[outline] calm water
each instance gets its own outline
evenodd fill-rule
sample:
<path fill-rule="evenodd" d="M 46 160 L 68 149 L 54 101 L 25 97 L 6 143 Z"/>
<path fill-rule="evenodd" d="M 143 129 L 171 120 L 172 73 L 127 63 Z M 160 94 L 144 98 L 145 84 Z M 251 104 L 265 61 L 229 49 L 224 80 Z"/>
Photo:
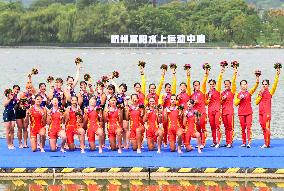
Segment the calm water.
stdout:
<path fill-rule="evenodd" d="M 169 181 L 163 180 L 155 180 L 157 181 L 149 180 L 113 180 L 108 180 L 4 180 L 0 181 L 0 190 L 11 191 L 27 190 L 34 191 L 42 191 L 46 190 L 55 191 L 81 191 L 85 190 L 92 191 L 142 191 L 146 190 L 151 191 L 183 191 L 181 190 L 190 191 L 198 190 L 201 191 L 220 191 L 218 190 L 227 191 L 279 191 L 284 190 L 283 182 L 277 182 L 269 181 L 262 182 L 257 180 L 255 181 L 242 181 L 228 180 L 224 181 L 204 180 L 180 180 L 176 181 L 170 180 Z"/>
<path fill-rule="evenodd" d="M 19 84 L 23 90 L 27 77 L 27 73 L 34 67 L 39 68 L 39 74 L 33 78 L 34 85 L 46 81 L 47 76 L 61 77 L 65 79 L 69 75 L 75 76 L 75 69 L 74 58 L 80 56 L 84 60 L 81 80 L 85 73 L 89 73 L 96 80 L 103 75 L 108 74 L 115 70 L 120 71 L 120 77 L 117 82 L 126 82 L 129 87 L 129 93 L 132 93 L 132 84 L 140 80 L 139 71 L 137 66 L 138 60 L 145 60 L 147 64 L 145 70 L 146 70 L 147 84 L 151 82 L 158 83 L 160 76 L 160 65 L 174 62 L 178 64 L 178 82 L 185 81 L 185 73 L 182 66 L 186 63 L 192 64 L 192 80 L 202 80 L 203 72 L 201 68 L 201 64 L 207 62 L 211 63 L 213 67 L 210 73 L 210 78 L 216 79 L 220 69 L 219 62 L 223 60 L 231 61 L 236 60 L 240 61 L 239 75 L 237 80 L 238 84 L 241 79 L 247 79 L 251 88 L 254 82 L 254 70 L 258 69 L 262 70 L 261 79 L 267 78 L 273 81 L 275 72 L 273 66 L 275 62 L 280 62 L 284 63 L 284 50 L 279 49 L 271 50 L 273 49 L 237 50 L 223 49 L 219 50 L 191 49 L 127 49 L 123 50 L 115 49 L 4 49 L 0 49 L 1 64 L 0 81 L 0 91 L 3 92 L 5 88 L 11 87 L 14 84 Z M 272 136 L 275 138 L 284 137 L 283 123 L 284 113 L 284 78 L 282 73 L 278 88 L 273 98 L 273 115 L 271 127 L 272 131 Z M 262 138 L 261 128 L 258 123 L 258 110 L 254 104 L 253 138 Z M 240 132 L 239 122 L 236 119 L 235 126 L 236 137 L 239 138 Z M 231 79 L 232 73 L 232 69 L 228 68 L 223 79 Z M 166 76 L 166 82 L 170 82 L 171 75 L 169 71 Z M 4 128 L 0 128 L 0 136 L 3 137 L 4 133 Z M 4 99 L 3 93 L 1 93 L 1 100 Z M 2 105 L 0 110 L 3 111 Z M 256 94 L 252 97 L 255 98 Z"/>

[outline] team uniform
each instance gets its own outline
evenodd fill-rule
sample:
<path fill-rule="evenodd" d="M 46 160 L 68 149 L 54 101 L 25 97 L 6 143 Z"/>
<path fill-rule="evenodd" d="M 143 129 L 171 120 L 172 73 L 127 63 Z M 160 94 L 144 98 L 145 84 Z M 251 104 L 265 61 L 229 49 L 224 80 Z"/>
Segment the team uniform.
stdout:
<path fill-rule="evenodd" d="M 163 115 L 164 117 L 165 108 L 171 107 L 170 106 L 170 99 L 172 94 L 176 94 L 176 86 L 177 82 L 176 77 L 173 77 L 171 89 L 171 92 L 166 93 L 162 95 L 160 95 L 158 103 L 163 106 L 164 110 L 163 111 Z M 168 132 L 168 121 L 167 121 L 163 118 L 162 120 L 164 132 L 163 142 L 166 144 L 167 144 Z"/>
<path fill-rule="evenodd" d="M 252 124 L 252 114 L 253 114 L 251 102 L 251 97 L 256 90 L 258 86 L 259 83 L 256 83 L 253 88 L 248 91 L 242 91 L 237 94 L 234 101 L 236 106 L 240 106 L 238 108 L 238 114 L 241 127 L 242 131 L 242 140 L 243 144 L 246 144 L 248 139 L 248 141 L 249 145 L 251 142 L 251 138 L 252 134 L 251 130 Z M 240 98 L 243 97 L 243 99 Z"/>
<path fill-rule="evenodd" d="M 147 139 L 150 139 L 155 141 L 153 142 L 157 142 L 157 138 L 156 134 L 159 128 L 158 123 L 158 111 L 155 109 L 151 110 L 150 108 L 149 110 L 148 119 L 147 123 L 148 127 L 146 133 Z"/>
<path fill-rule="evenodd" d="M 262 128 L 264 137 L 265 145 L 268 147 L 270 147 L 270 133 L 271 132 L 266 130 L 269 129 L 270 131 L 271 114 L 271 103 L 272 97 L 274 94 L 276 90 L 278 83 L 279 79 L 279 75 L 276 75 L 275 78 L 272 88 L 270 90 L 266 90 L 263 92 L 258 94 L 256 101 L 256 104 L 259 105 L 259 122 Z"/>
<path fill-rule="evenodd" d="M 196 127 L 196 117 L 195 112 L 197 111 L 191 110 L 186 110 L 184 114 L 187 120 L 186 123 L 187 124 L 185 128 L 185 136 L 184 145 L 186 146 L 190 145 L 191 138 L 195 138 L 194 134 L 197 132 Z"/>
<path fill-rule="evenodd" d="M 14 107 L 16 106 L 17 102 L 17 98 L 15 97 L 11 100 L 10 101 L 7 106 L 6 105 L 3 113 L 3 121 L 5 122 L 14 121 L 16 120 L 15 115 L 15 111 Z"/>
<path fill-rule="evenodd" d="M 213 142 L 214 145 L 220 144 L 221 140 L 221 128 L 220 130 L 221 122 L 221 100 L 220 96 L 222 79 L 222 73 L 220 73 L 218 77 L 217 85 L 216 88 L 213 89 L 208 92 L 206 96 L 206 103 L 208 106 L 208 112 L 209 122 L 211 127 Z"/>
<path fill-rule="evenodd" d="M 52 139 L 58 139 L 59 135 L 59 133 L 62 129 L 62 114 L 59 110 L 59 109 L 55 110 L 52 110 L 50 114 L 51 124 L 50 122 L 49 131 L 49 138 Z"/>
<path fill-rule="evenodd" d="M 232 80 L 232 88 L 228 90 L 229 89 L 224 90 L 221 94 L 222 99 L 223 97 L 225 97 L 226 98 L 221 100 L 222 112 L 222 120 L 225 128 L 226 144 L 228 145 L 230 144 L 231 146 L 233 142 L 234 132 L 234 106 L 233 108 L 234 102 L 234 98 L 236 91 L 236 74 L 234 74 Z"/>
<path fill-rule="evenodd" d="M 44 128 L 43 120 L 44 114 L 44 109 L 40 108 L 39 110 L 34 107 L 36 106 L 34 106 L 30 108 L 30 137 L 37 137 L 37 136 L 42 128 Z"/>
<path fill-rule="evenodd" d="M 70 107 L 69 117 L 68 121 L 66 123 L 65 128 L 67 139 L 67 143 L 69 144 L 73 144 L 74 142 L 74 135 L 77 134 L 78 134 L 78 129 L 79 129 L 81 125 L 80 124 L 77 120 L 76 111 L 71 108 Z"/>
<path fill-rule="evenodd" d="M 116 108 L 115 111 L 109 111 L 108 109 L 108 125 L 107 123 L 108 134 L 109 138 L 116 138 L 116 130 L 119 128 L 121 128 L 120 119 L 119 120 L 120 116 L 120 112 L 118 108 Z"/>
<path fill-rule="evenodd" d="M 101 128 L 100 125 L 99 119 L 100 117 L 96 106 L 95 108 L 87 107 L 87 113 L 85 113 L 87 116 L 88 121 L 87 122 L 87 133 L 88 141 L 91 142 L 95 142 L 95 135 L 96 135 L 99 128 Z"/>
<path fill-rule="evenodd" d="M 143 121 L 142 116 L 142 112 L 141 107 L 140 109 L 137 105 L 136 107 L 134 106 L 129 106 L 130 128 L 130 135 L 129 139 L 133 141 L 134 140 L 136 140 L 136 129 L 138 128 L 142 128 L 142 135 L 144 132 L 144 128 L 142 124 L 141 125 L 141 121 Z"/>
<path fill-rule="evenodd" d="M 180 123 L 180 111 L 179 111 L 176 106 L 174 109 L 170 109 L 170 107 L 166 108 L 166 110 L 168 116 L 168 138 L 170 142 L 176 142 L 176 138 L 178 129 L 181 128 Z"/>
<path fill-rule="evenodd" d="M 198 111 L 200 114 L 201 112 L 200 121 L 197 125 L 197 130 L 200 134 L 201 138 L 201 143 L 204 147 L 206 143 L 207 134 L 206 125 L 206 107 L 205 100 L 206 88 L 206 84 L 208 79 L 208 75 L 205 75 L 203 81 L 201 88 L 201 90 L 195 91 L 191 95 L 191 99 L 192 99 L 198 103 L 194 104 L 194 110 Z"/>

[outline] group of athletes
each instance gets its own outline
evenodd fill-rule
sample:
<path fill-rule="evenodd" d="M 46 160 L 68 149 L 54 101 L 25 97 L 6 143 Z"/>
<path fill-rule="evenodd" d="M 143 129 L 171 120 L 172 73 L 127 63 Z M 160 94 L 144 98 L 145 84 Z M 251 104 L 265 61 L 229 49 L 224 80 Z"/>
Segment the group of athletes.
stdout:
<path fill-rule="evenodd" d="M 21 92 L 19 85 L 14 85 L 12 89 L 5 89 L 4 111 L 3 116 L 6 132 L 6 137 L 8 149 L 15 149 L 14 142 L 14 129 L 16 121 L 19 148 L 28 148 L 28 131 L 30 135 L 30 144 L 32 151 L 44 151 L 47 133 L 49 138 L 50 151 L 56 151 L 59 146 L 62 153 L 67 149 L 71 151 L 76 149 L 73 136 L 77 135 L 80 143 L 81 154 L 85 152 L 85 137 L 88 138 L 89 147 L 92 151 L 96 149 L 96 138 L 98 138 L 98 151 L 102 154 L 107 136 L 110 149 L 122 154 L 122 149 L 132 149 L 140 153 L 146 138 L 149 151 L 156 150 L 160 154 L 162 145 L 171 147 L 169 151 L 181 153 L 183 145 L 186 151 L 192 151 L 191 139 L 196 137 L 199 154 L 205 146 L 207 137 L 206 124 L 209 120 L 213 141 L 212 147 L 219 148 L 221 143 L 221 122 L 223 122 L 227 148 L 231 148 L 234 140 L 234 105 L 238 107 L 238 113 L 242 135 L 242 147 L 251 148 L 252 106 L 252 96 L 258 87 L 259 83 L 260 71 L 256 72 L 256 80 L 254 86 L 249 90 L 247 80 L 240 80 L 240 91 L 236 93 L 236 81 L 238 70 L 238 65 L 236 61 L 231 65 L 234 69 L 232 80 L 222 80 L 228 62 L 221 62 L 221 69 L 217 81 L 213 79 L 209 80 L 210 64 L 203 65 L 204 77 L 202 82 L 196 81 L 191 82 L 190 65 L 184 65 L 186 81 L 179 84 L 179 91 L 177 95 L 176 65 L 171 63 L 172 82 L 163 84 L 167 68 L 166 64 L 161 66 L 161 77 L 157 88 L 152 82 L 146 95 L 145 62 L 139 62 L 141 78 L 141 83 L 134 83 L 134 93 L 127 95 L 127 86 L 124 82 L 118 86 L 114 80 L 119 76 L 118 72 L 105 76 L 93 86 L 90 76 L 85 73 L 84 80 L 79 82 L 80 90 L 76 94 L 74 90 L 80 77 L 81 64 L 80 60 L 76 62 L 76 74 L 75 78 L 68 76 L 66 82 L 66 88 L 63 88 L 63 78 L 54 79 L 50 76 L 47 83 L 40 83 L 37 89 L 32 82 L 32 76 L 38 72 L 35 68 L 29 75 L 25 91 Z M 270 148 L 270 140 L 271 100 L 277 86 L 281 67 L 277 67 L 274 82 L 270 90 L 269 80 L 262 80 L 263 87 L 259 92 L 255 101 L 259 108 L 259 121 L 264 137 L 264 145 L 260 148 Z M 61 147 L 56 141 L 61 138 Z M 209 82 L 209 91 L 205 90 Z M 224 90 L 220 89 L 224 82 Z M 164 93 L 160 93 L 164 87 Z"/>

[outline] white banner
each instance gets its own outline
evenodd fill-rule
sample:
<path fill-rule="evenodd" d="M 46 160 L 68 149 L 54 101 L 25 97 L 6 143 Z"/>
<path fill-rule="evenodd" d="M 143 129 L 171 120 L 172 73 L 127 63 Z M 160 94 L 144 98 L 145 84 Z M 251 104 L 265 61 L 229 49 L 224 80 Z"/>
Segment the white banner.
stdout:
<path fill-rule="evenodd" d="M 127 43 L 134 44 L 157 44 L 166 43 L 171 44 L 175 43 L 179 44 L 188 43 L 205 43 L 205 35 L 202 34 L 198 35 L 188 34 L 190 35 L 166 35 L 168 36 L 160 35 L 161 36 L 155 35 L 111 35 L 111 43 L 116 44 L 129 44 Z"/>

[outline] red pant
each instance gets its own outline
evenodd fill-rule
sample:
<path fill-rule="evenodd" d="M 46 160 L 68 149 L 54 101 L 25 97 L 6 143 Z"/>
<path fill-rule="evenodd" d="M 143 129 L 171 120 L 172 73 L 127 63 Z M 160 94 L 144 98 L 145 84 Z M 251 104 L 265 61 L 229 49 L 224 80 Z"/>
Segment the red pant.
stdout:
<path fill-rule="evenodd" d="M 248 140 L 249 145 L 251 142 L 251 137 L 252 131 L 251 133 L 252 121 L 252 114 L 248 114 L 250 115 L 239 115 L 240 124 L 242 129 L 242 138 L 243 144 L 246 144 L 246 137 Z"/>
<path fill-rule="evenodd" d="M 270 128 L 271 114 L 263 113 L 265 114 L 259 114 L 259 122 L 262 128 L 264 137 L 265 144 L 266 146 L 270 146 Z"/>
<path fill-rule="evenodd" d="M 200 134 L 201 140 L 201 144 L 204 145 L 206 144 L 207 133 L 206 126 L 206 114 L 202 114 L 199 121 L 196 124 L 196 128 L 197 130 Z"/>
<path fill-rule="evenodd" d="M 168 138 L 168 120 L 167 122 L 164 118 L 163 120 L 163 128 L 164 130 L 163 141 L 166 145 L 167 144 Z"/>
<path fill-rule="evenodd" d="M 209 112 L 208 114 L 209 118 L 209 122 L 211 127 L 213 142 L 215 144 L 220 144 L 221 140 L 221 132 L 220 128 L 221 124 L 221 112 L 219 111 L 212 111 L 214 112 Z M 216 137 L 217 135 L 217 139 L 216 141 Z"/>
<path fill-rule="evenodd" d="M 233 113 L 231 114 L 222 115 L 222 119 L 225 129 L 226 140 L 226 144 L 231 144 L 233 143 L 234 133 L 234 115 Z"/>

